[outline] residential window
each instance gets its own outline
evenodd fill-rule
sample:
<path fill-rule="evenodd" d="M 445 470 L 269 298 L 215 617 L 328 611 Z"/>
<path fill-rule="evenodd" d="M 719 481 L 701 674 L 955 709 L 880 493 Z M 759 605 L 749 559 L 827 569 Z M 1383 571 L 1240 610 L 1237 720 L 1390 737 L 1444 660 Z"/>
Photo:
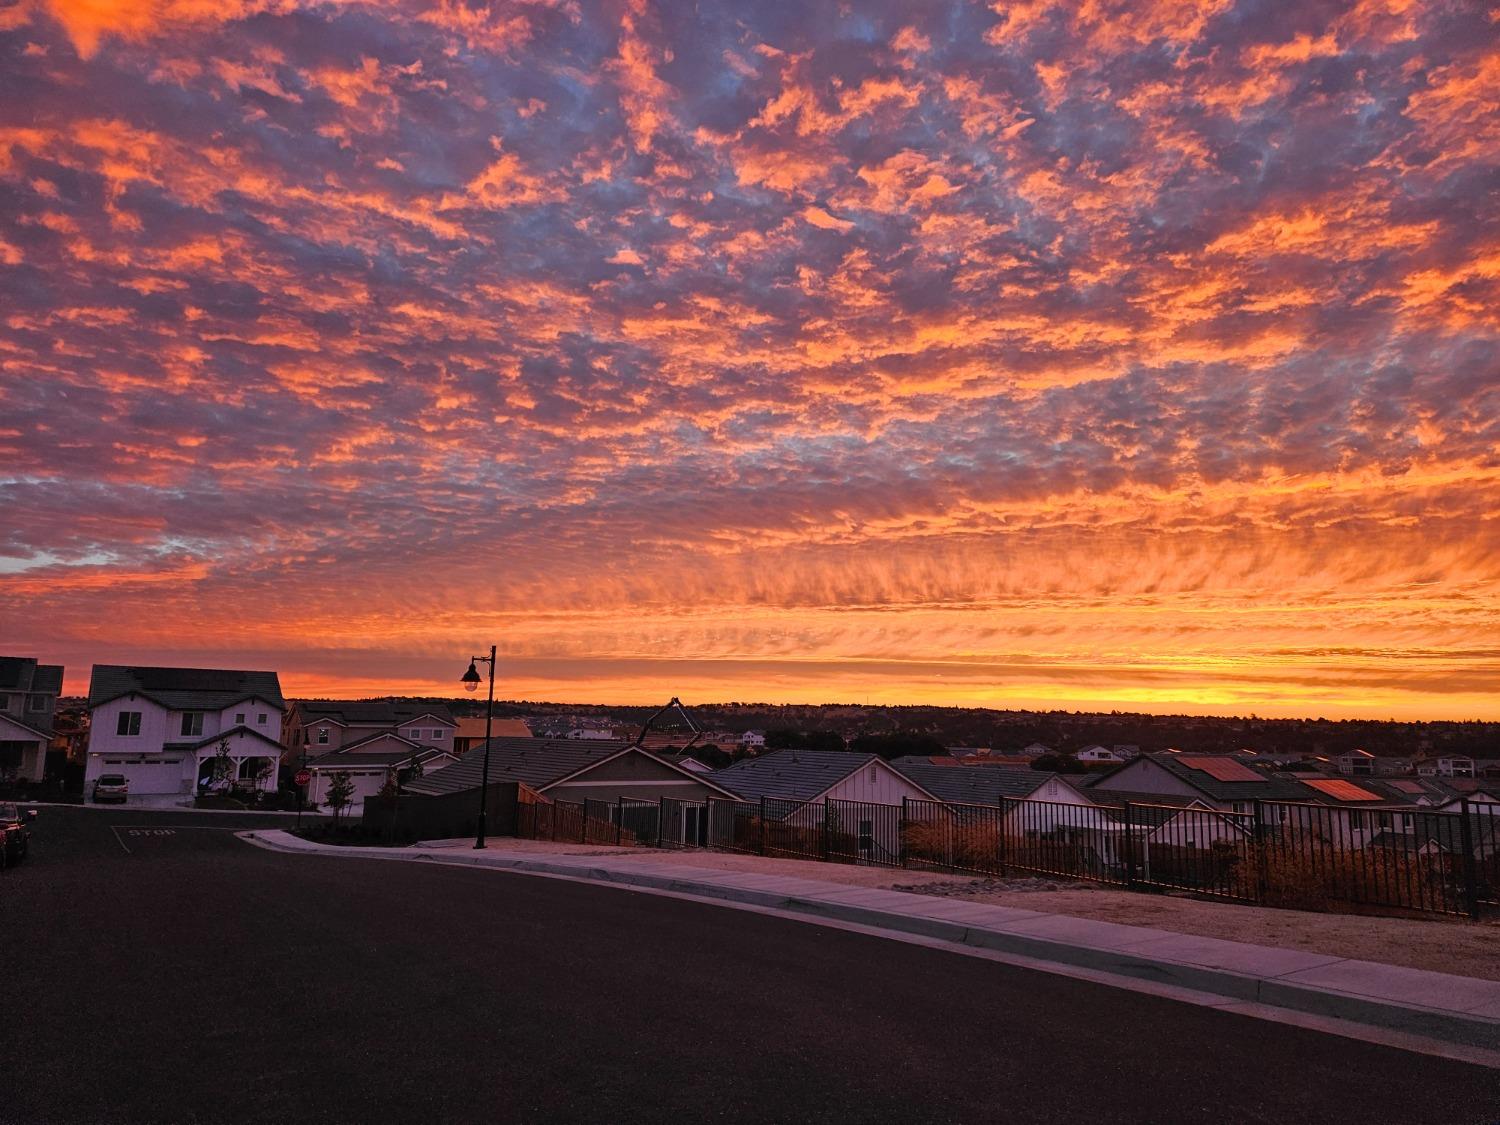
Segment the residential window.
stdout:
<path fill-rule="evenodd" d="M 6 711 L 10 709 L 10 700 L 8 695 L 0 694 L 0 711 Z"/>
<path fill-rule="evenodd" d="M 200 736 L 203 732 L 203 714 L 196 712 L 186 712 L 182 714 L 181 731 L 182 736 Z"/>
<path fill-rule="evenodd" d="M 436 728 L 432 730 L 431 735 L 432 739 L 436 740 L 440 740 L 445 737 L 445 731 L 440 728 Z"/>
<path fill-rule="evenodd" d="M 329 743 L 329 732 L 327 728 L 319 728 L 317 732 L 317 743 L 320 745 L 325 745 Z"/>
<path fill-rule="evenodd" d="M 138 711 L 121 711 L 117 717 L 117 736 L 137 736 L 140 732 L 142 713 Z"/>
<path fill-rule="evenodd" d="M 256 721 L 258 725 L 266 725 L 267 723 L 268 717 L 266 713 L 258 713 L 256 717 Z"/>
<path fill-rule="evenodd" d="M 44 695 L 34 695 L 29 698 L 28 706 L 30 711 L 39 712 L 47 710 L 47 701 L 48 697 Z"/>
<path fill-rule="evenodd" d="M 236 713 L 234 721 L 236 725 L 244 725 L 246 721 L 246 713 Z"/>

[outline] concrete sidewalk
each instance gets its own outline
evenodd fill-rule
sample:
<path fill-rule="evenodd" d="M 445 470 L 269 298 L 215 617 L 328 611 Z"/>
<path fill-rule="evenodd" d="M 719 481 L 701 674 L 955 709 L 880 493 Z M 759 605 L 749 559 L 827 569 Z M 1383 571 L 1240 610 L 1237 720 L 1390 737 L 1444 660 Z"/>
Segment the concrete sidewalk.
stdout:
<path fill-rule="evenodd" d="M 469 865 L 523 873 L 558 876 L 687 895 L 918 936 L 973 949 L 996 951 L 1040 963 L 1094 971 L 1226 998 L 1223 1008 L 1270 1006 L 1489 1051 L 1500 1051 L 1500 983 L 1301 951 L 1280 949 L 1095 920 L 788 876 L 723 872 L 694 866 L 657 864 L 645 871 L 624 857 L 506 853 L 499 840 L 483 851 L 441 842 L 400 849 L 320 845 L 275 829 L 240 834 L 264 847 L 300 853 Z"/>

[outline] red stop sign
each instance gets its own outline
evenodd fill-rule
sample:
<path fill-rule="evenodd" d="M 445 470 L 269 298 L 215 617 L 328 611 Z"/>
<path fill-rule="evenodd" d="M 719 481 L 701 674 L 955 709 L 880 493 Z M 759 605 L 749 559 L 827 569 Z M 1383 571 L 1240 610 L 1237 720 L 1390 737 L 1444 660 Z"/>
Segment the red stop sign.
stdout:
<path fill-rule="evenodd" d="M 298 771 L 294 777 L 295 783 L 299 786 L 305 786 L 311 781 L 312 777 L 310 771 L 304 769 Z"/>

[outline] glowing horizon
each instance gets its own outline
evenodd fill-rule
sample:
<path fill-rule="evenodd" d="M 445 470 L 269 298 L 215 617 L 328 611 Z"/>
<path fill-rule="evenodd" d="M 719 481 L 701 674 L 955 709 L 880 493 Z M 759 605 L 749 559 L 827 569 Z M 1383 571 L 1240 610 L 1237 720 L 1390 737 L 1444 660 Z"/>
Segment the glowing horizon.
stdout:
<path fill-rule="evenodd" d="M 304 0 L 24 0 L 0 13 L 0 498 L 0 651 L 67 665 L 69 691 L 82 692 L 92 662 L 275 668 L 288 694 L 453 694 L 468 653 L 499 643 L 507 698 L 900 703 L 1312 717 L 1500 719 L 1500 14 L 1431 0 L 1363 0 L 1267 12 L 1244 1 L 799 6 Z"/>

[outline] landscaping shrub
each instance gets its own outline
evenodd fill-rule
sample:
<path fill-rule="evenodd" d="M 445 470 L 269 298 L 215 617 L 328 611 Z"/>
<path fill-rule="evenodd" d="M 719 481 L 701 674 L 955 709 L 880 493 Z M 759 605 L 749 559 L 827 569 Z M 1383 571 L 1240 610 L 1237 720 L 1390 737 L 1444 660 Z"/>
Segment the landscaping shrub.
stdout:
<path fill-rule="evenodd" d="M 1414 853 L 1377 849 L 1349 850 L 1326 848 L 1304 839 L 1291 843 L 1273 841 L 1250 847 L 1244 861 L 1235 867 L 1231 876 L 1234 893 L 1275 907 L 1327 911 L 1364 903 L 1390 903 L 1394 895 L 1411 900 L 1412 907 L 1430 906 L 1443 900 L 1442 874 L 1430 861 Z"/>
<path fill-rule="evenodd" d="M 903 847 L 908 860 L 940 867 L 957 867 L 971 870 L 998 871 L 1001 867 L 1001 838 L 996 821 L 968 822 L 945 818 L 907 822 L 903 835 Z M 1009 844 L 1016 838 L 1007 836 L 1005 843 Z"/>

